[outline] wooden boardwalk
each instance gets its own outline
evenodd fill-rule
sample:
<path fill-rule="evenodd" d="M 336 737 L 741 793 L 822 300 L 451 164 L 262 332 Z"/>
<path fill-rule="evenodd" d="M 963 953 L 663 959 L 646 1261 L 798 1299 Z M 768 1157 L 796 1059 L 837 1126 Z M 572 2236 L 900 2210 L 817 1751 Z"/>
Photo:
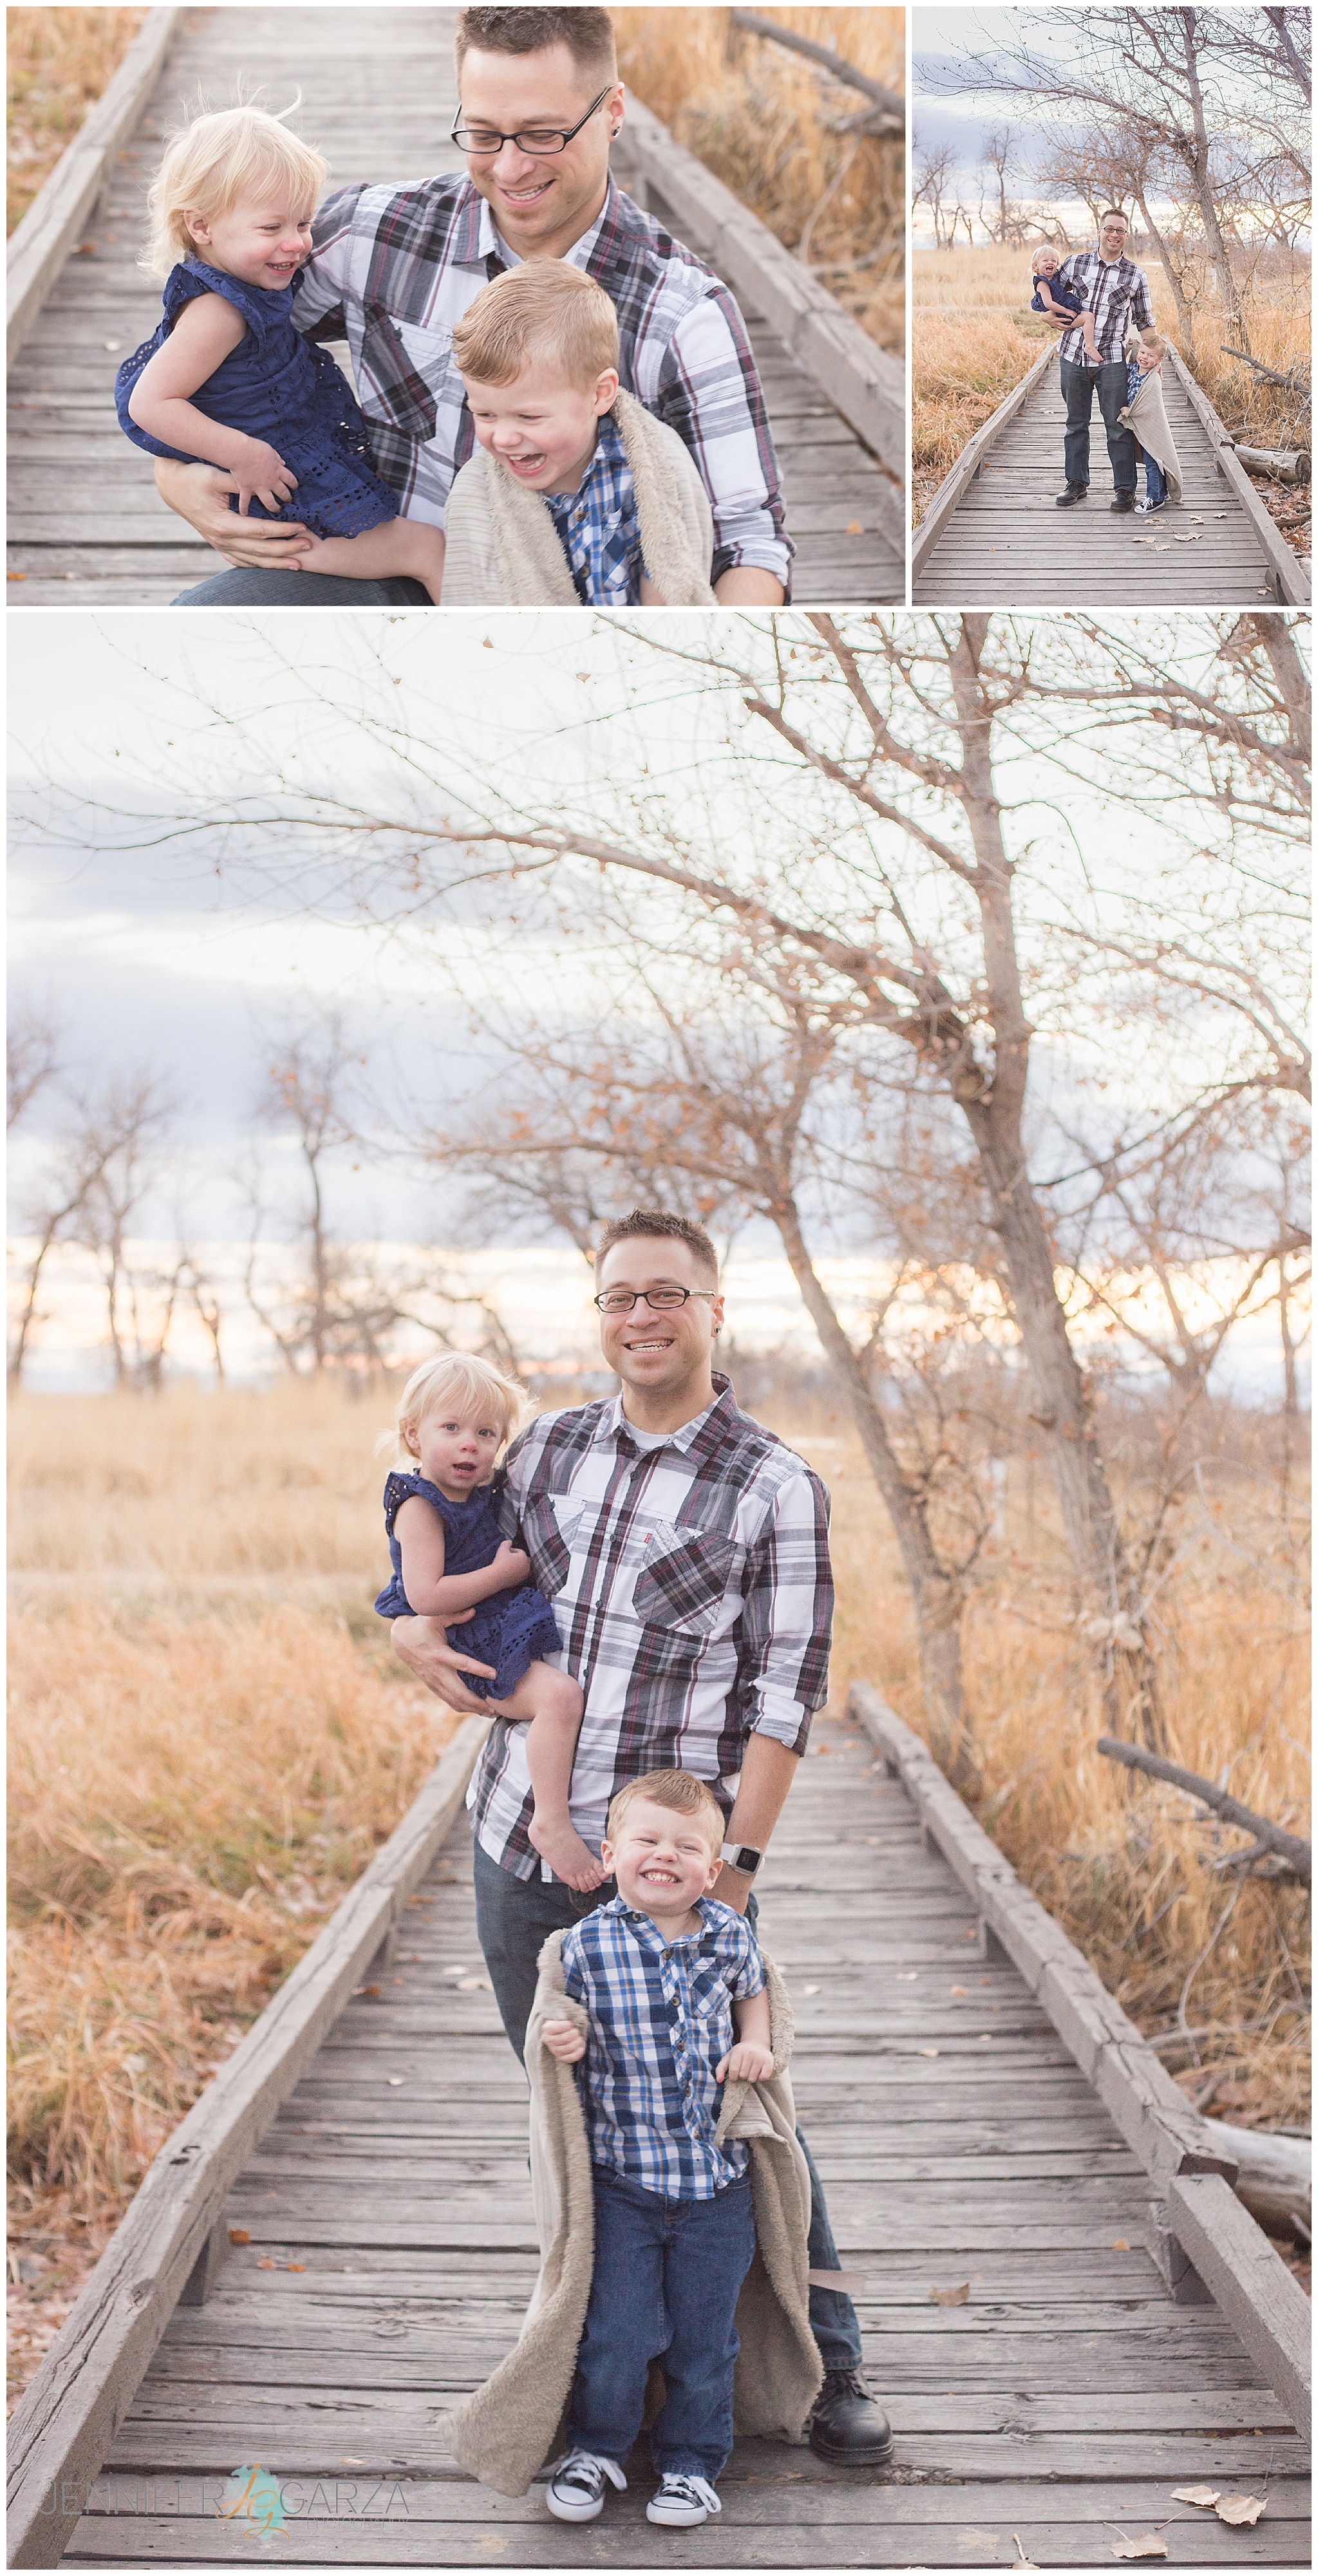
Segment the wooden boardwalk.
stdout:
<path fill-rule="evenodd" d="M 136 130 L 115 162 L 108 201 L 53 285 L 9 376 L 9 602 L 10 606 L 167 604 L 180 589 L 220 568 L 218 560 L 158 498 L 149 461 L 122 436 L 114 413 L 113 382 L 120 360 L 151 333 L 159 317 L 159 290 L 134 267 L 145 230 L 145 196 L 166 129 L 199 93 L 218 106 L 258 80 L 275 108 L 303 92 L 297 125 L 323 149 L 331 165 L 331 186 L 351 179 L 410 181 L 463 166 L 448 138 L 454 114 L 453 10 L 426 7 L 222 8 L 187 10 Z M 899 496 L 856 434 L 754 308 L 747 311 L 780 458 L 789 526 L 797 545 L 796 594 L 801 601 L 888 601 L 904 597 L 904 566 Z M 334 352 L 350 374 L 346 347 Z"/>
<path fill-rule="evenodd" d="M 786 2444 L 741 2442 L 721 2482 L 722 2522 L 675 2535 L 645 2524 L 646 2462 L 596 2526 L 565 2528 L 549 2519 L 540 2490 L 513 2502 L 473 2486 L 444 2450 L 442 2416 L 509 2348 L 535 2273 L 522 2078 L 497 2023 L 475 1936 L 464 1819 L 405 1908 L 397 1953 L 347 2005 L 237 2180 L 225 2218 L 241 2231 L 205 2308 L 178 2308 L 137 2391 L 63 2564 L 225 2564 L 802 2567 L 1009 2566 L 1020 2554 L 1045 2566 L 1109 2565 L 1115 2540 L 1158 2528 L 1173 2566 L 1300 2565 L 1307 2554 L 1303 2445 L 1218 2309 L 1175 2304 L 1149 2252 L 1152 2185 L 1039 2007 L 858 1726 L 820 1725 L 766 1864 L 761 1928 L 794 1993 L 798 2105 L 823 2175 L 844 2264 L 857 2273 L 868 2373 L 894 2420 L 897 2462 L 889 2472 L 841 2472 Z M 1174 2486 L 1201 2480 L 1268 2499 L 1258 2528 L 1234 2530 L 1171 2497 Z M 273 2546 L 252 2514 L 280 2486 L 285 2520 Z M 230 2513 L 258 2462 L 267 2482 Z"/>
<path fill-rule="evenodd" d="M 915 537 L 911 595 L 916 606 L 1239 606 L 1309 600 L 1308 568 L 1293 556 L 1225 443 L 1227 434 L 1172 352 L 1164 372 L 1165 407 L 1184 476 L 1184 504 L 1148 518 L 1110 514 L 1113 489 L 1103 426 L 1095 404 L 1091 427 L 1091 488 L 1086 503 L 1059 513 L 1055 496 L 1065 488 L 1063 453 L 1065 410 L 1054 349 L 1049 349 L 967 448 L 935 497 Z"/>

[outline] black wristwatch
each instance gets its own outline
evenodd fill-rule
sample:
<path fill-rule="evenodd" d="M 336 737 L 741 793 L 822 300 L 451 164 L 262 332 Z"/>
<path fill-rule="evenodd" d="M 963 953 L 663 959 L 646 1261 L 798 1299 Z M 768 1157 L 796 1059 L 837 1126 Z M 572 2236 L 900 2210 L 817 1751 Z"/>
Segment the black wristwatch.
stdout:
<path fill-rule="evenodd" d="M 764 1854 L 753 1846 L 723 1844 L 721 1851 L 721 1860 L 725 1866 L 730 1866 L 741 1874 L 751 1876 L 758 1870 Z"/>

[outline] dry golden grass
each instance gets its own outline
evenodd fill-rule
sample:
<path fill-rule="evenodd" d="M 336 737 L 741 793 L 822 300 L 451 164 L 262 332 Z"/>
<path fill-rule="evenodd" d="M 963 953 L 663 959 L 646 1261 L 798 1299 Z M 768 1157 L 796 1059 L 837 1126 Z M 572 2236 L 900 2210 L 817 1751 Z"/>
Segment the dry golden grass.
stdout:
<path fill-rule="evenodd" d="M 803 255 L 882 347 L 900 356 L 904 342 L 905 156 L 902 142 L 834 135 L 827 124 L 864 109 L 863 94 L 845 89 L 777 45 L 733 31 L 727 8 L 615 9 L 621 72 L 645 104 L 793 250 Z M 896 8 L 769 9 L 777 23 L 829 47 L 862 72 L 900 94 L 904 89 L 904 13 Z"/>
<path fill-rule="evenodd" d="M 8 71 L 7 112 L 8 150 L 7 231 L 11 233 L 110 80 L 147 12 L 141 8 L 60 6 L 10 9 L 7 13 Z"/>
<path fill-rule="evenodd" d="M 1030 310 L 1031 254 L 1001 247 L 959 247 L 951 252 L 919 254 L 912 273 L 913 471 L 917 520 L 968 441 L 1034 363 L 1050 335 L 1048 326 Z M 1222 305 L 1207 299 L 1196 311 L 1194 375 L 1234 436 L 1264 447 L 1295 439 L 1295 399 L 1268 385 L 1221 350 L 1232 335 Z M 1283 373 L 1309 356 L 1308 279 L 1261 278 L 1248 312 L 1251 349 L 1260 362 Z M 1173 345 L 1181 348 L 1174 303 L 1155 260 L 1147 263 L 1155 323 Z M 1279 487 L 1281 517 L 1293 517 L 1296 496 Z"/>

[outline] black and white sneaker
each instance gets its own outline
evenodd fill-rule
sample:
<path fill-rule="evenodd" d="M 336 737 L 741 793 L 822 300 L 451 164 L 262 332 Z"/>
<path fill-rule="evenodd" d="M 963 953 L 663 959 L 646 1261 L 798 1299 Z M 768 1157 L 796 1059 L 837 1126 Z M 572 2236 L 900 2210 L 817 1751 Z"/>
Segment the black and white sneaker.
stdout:
<path fill-rule="evenodd" d="M 1155 501 L 1145 498 L 1136 502 L 1136 509 L 1138 515 L 1151 515 L 1166 508 L 1166 495 Z"/>
<path fill-rule="evenodd" d="M 602 2512 L 607 2484 L 620 2491 L 626 2490 L 627 2481 L 621 2469 L 614 2461 L 578 2448 L 571 2451 L 556 2468 L 546 2489 L 546 2503 L 552 2515 L 566 2522 L 585 2522 L 595 2518 Z"/>
<path fill-rule="evenodd" d="M 671 2527 L 689 2528 L 702 2524 L 708 2517 L 721 2513 L 721 2501 L 712 2485 L 701 2476 L 684 2473 L 663 2473 L 658 2490 L 647 2506 L 647 2518 L 650 2522 Z"/>

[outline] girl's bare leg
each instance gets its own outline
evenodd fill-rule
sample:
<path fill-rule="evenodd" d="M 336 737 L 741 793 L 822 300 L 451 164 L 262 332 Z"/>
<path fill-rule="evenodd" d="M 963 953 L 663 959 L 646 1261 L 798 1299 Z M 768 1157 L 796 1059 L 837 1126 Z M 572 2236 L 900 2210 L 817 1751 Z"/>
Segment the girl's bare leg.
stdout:
<path fill-rule="evenodd" d="M 440 604 L 445 545 L 444 531 L 426 522 L 399 517 L 353 538 L 313 539 L 302 559 L 305 568 L 330 575 L 356 579 L 414 578 L 428 590 L 432 604 Z"/>
<path fill-rule="evenodd" d="M 608 1874 L 573 1826 L 568 1804 L 571 1775 L 583 1708 L 582 1694 L 570 1677 L 536 1661 L 506 1700 L 488 1703 L 503 1716 L 528 1722 L 527 1761 L 536 1803 L 529 1838 L 555 1875 L 578 1892 L 590 1892 L 602 1884 Z"/>

